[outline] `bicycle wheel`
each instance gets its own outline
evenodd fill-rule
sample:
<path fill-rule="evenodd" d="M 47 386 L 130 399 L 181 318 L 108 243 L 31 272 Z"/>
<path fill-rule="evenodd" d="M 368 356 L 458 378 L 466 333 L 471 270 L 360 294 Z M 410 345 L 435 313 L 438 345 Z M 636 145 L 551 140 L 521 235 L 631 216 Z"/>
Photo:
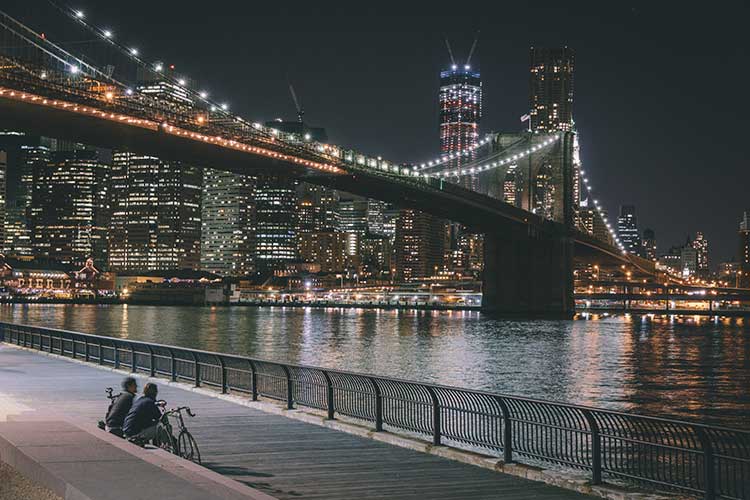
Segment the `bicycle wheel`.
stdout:
<path fill-rule="evenodd" d="M 196 442 L 192 435 L 186 430 L 180 432 L 178 439 L 178 447 L 179 451 L 178 453 L 181 457 L 199 464 L 201 464 L 201 456 Z"/>
<path fill-rule="evenodd" d="M 162 425 L 157 426 L 157 432 L 156 437 L 153 444 L 164 450 L 177 455 L 178 448 L 177 443 L 170 429 L 168 429 Z"/>

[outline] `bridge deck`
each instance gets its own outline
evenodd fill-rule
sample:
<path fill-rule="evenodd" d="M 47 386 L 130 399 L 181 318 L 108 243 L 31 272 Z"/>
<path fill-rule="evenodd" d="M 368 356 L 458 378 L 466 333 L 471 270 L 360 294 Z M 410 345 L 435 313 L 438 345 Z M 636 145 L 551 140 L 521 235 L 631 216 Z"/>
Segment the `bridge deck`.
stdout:
<path fill-rule="evenodd" d="M 190 405 L 198 416 L 187 423 L 200 445 L 205 464 L 214 470 L 280 499 L 354 499 L 396 498 L 401 499 L 581 499 L 589 497 L 543 484 L 405 449 L 268 413 L 220 399 L 171 386 L 161 385 L 160 397 L 170 402 Z M 0 345 L 0 421 L 6 416 L 35 410 L 50 418 L 68 417 L 92 422 L 100 418 L 106 406 L 102 388 L 119 385 L 121 374 Z"/>

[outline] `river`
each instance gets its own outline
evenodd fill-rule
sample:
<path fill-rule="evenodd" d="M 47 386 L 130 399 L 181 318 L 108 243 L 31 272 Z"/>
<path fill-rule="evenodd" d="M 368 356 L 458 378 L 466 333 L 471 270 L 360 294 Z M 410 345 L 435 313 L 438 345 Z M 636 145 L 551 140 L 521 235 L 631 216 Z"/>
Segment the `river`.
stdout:
<path fill-rule="evenodd" d="M 549 320 L 519 321 L 494 319 L 475 312 L 249 307 L 181 307 L 177 306 L 1 304 L 0 320 L 223 352 L 281 361 L 355 371 L 662 416 L 666 416 L 750 429 L 750 321 L 740 318 L 719 318 L 667 316 L 586 315 L 570 321 Z"/>

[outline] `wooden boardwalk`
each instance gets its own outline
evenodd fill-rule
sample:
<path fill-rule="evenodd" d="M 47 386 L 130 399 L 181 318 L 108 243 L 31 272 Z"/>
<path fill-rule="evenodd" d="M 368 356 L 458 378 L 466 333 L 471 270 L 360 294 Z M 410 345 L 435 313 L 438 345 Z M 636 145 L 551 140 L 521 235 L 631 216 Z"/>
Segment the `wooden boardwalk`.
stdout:
<path fill-rule="evenodd" d="M 421 499 L 582 499 L 590 497 L 547 485 L 367 439 L 273 414 L 173 386 L 160 385 L 160 397 L 172 404 L 189 405 L 198 416 L 189 420 L 188 425 L 200 446 L 205 466 L 280 499 Z M 72 418 L 92 423 L 101 418 L 106 406 L 103 389 L 108 386 L 117 387 L 123 375 L 44 355 L 20 350 L 0 344 L 0 421 L 7 415 L 33 410 L 50 419 Z"/>

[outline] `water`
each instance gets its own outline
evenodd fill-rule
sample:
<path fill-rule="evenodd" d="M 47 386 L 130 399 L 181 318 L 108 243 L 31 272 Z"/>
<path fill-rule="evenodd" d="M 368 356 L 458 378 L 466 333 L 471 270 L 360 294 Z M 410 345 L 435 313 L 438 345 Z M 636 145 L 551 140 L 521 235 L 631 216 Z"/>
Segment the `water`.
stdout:
<path fill-rule="evenodd" d="M 232 353 L 280 361 L 343 369 L 628 411 L 702 421 L 727 426 L 750 428 L 750 321 L 742 319 L 662 316 L 592 316 L 569 321 L 516 321 L 491 319 L 477 312 L 391 311 L 344 309 L 223 307 L 216 308 L 116 305 L 0 305 L 0 320 Z"/>

